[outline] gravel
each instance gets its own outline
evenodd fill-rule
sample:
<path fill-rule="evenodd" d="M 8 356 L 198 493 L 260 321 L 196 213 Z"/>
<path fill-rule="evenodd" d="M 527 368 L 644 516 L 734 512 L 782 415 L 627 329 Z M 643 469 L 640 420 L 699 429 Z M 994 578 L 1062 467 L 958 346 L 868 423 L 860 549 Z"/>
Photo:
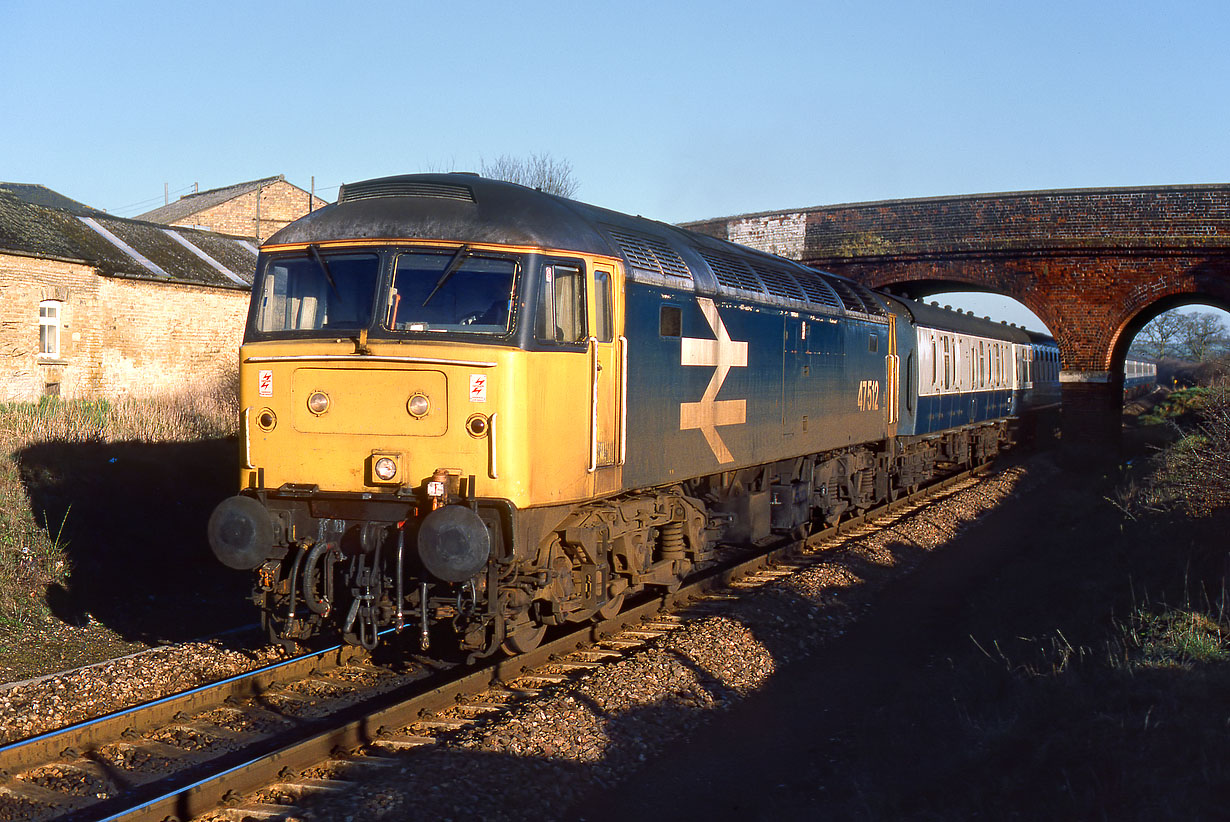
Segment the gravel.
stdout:
<path fill-rule="evenodd" d="M 0 692 L 0 743 L 7 743 L 182 691 L 265 665 L 280 657 L 273 647 L 250 651 L 239 651 L 204 641 L 151 649 L 60 674 L 6 686 Z"/>

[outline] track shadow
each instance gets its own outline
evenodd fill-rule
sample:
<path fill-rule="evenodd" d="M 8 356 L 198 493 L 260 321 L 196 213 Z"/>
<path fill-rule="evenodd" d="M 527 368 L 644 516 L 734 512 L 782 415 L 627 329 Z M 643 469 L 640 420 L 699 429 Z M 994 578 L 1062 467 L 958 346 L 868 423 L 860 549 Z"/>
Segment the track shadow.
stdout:
<path fill-rule="evenodd" d="M 27 448 L 17 455 L 18 468 L 36 520 L 64 544 L 72 573 L 67 585 L 52 585 L 45 594 L 53 614 L 69 624 L 80 624 L 91 616 L 129 640 L 151 642 L 193 639 L 253 621 L 254 612 L 244 600 L 250 585 L 249 575 L 226 569 L 213 558 L 206 541 L 206 523 L 214 504 L 233 492 L 237 470 L 236 447 L 233 438 L 177 443 L 115 442 L 46 442 Z"/>

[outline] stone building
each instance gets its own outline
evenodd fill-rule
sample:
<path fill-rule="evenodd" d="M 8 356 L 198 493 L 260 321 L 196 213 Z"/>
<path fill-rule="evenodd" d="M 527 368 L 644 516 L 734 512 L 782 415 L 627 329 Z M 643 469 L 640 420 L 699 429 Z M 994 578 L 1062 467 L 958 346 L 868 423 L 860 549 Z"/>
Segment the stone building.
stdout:
<path fill-rule="evenodd" d="M 38 186 L 0 184 L 0 402 L 31 401 L 45 395 L 84 398 L 154 395 L 223 379 L 235 372 L 258 248 L 251 240 L 190 228 L 177 228 L 110 216 Z"/>
<path fill-rule="evenodd" d="M 256 239 L 261 242 L 291 222 L 329 203 L 286 181 L 283 175 L 186 195 L 175 202 L 139 215 L 137 219 L 174 226 L 194 228 Z"/>

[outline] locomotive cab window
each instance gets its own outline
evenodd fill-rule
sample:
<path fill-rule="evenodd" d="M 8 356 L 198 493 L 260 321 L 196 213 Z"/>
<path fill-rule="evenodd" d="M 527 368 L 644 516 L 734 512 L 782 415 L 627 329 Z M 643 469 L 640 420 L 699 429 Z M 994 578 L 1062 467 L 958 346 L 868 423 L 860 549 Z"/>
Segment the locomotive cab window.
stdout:
<path fill-rule="evenodd" d="M 613 300 L 611 278 L 611 272 L 596 268 L 594 274 L 595 298 L 595 337 L 601 342 L 612 342 L 614 338 L 613 329 Z"/>
<path fill-rule="evenodd" d="M 869 334 L 868 347 L 868 351 L 871 353 L 878 353 L 878 336 L 874 333 Z"/>
<path fill-rule="evenodd" d="M 370 324 L 379 270 L 379 257 L 374 254 L 323 254 L 313 250 L 312 254 L 271 258 L 257 283 L 255 326 L 257 331 L 271 333 L 283 332 L 367 328 Z"/>
<path fill-rule="evenodd" d="M 425 331 L 503 334 L 508 332 L 511 322 L 514 286 L 518 265 L 516 259 L 476 255 L 463 248 L 450 252 L 404 253 L 398 256 L 386 308 L 386 327 L 395 331 Z"/>
<path fill-rule="evenodd" d="M 540 340 L 561 343 L 583 343 L 587 337 L 586 309 L 584 271 L 577 265 L 554 263 L 543 266 L 539 289 L 539 304 L 537 313 L 535 334 Z"/>

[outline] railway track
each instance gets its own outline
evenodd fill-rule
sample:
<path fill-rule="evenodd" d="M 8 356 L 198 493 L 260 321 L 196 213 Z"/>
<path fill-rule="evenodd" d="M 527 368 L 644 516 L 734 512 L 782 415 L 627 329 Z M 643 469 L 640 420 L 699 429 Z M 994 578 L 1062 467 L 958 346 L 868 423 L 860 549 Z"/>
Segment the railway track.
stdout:
<path fill-rule="evenodd" d="M 871 521 L 906 512 L 975 483 L 976 468 L 801 540 L 784 540 L 734 564 L 699 575 L 675 592 L 639 602 L 613 618 L 557 637 L 529 653 L 471 668 L 422 661 L 403 670 L 374 665 L 365 654 L 347 646 L 331 648 L 0 747 L 0 819 L 186 820 L 230 804 L 233 819 L 278 818 L 290 807 L 242 800 L 256 791 L 285 803 L 308 793 L 341 789 L 337 781 L 299 777 L 339 752 L 345 755 L 344 771 L 384 767 L 395 760 L 380 755 L 434 743 L 440 736 L 495 716 L 580 672 L 590 671 L 638 649 L 684 623 L 688 609 L 729 598 L 819 561 L 814 550 L 871 528 Z"/>

